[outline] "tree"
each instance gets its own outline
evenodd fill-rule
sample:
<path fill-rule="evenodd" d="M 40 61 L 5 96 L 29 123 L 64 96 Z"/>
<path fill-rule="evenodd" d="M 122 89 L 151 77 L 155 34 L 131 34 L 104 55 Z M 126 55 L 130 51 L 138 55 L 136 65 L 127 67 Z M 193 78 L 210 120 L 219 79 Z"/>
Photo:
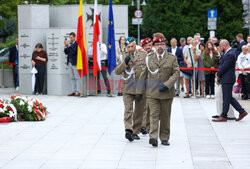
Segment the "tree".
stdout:
<path fill-rule="evenodd" d="M 6 37 L 7 37 L 14 34 L 16 30 L 16 20 L 15 18 L 11 18 L 9 19 L 3 19 L 4 21 L 4 27 L 0 27 L 0 38 L 2 38 L 2 41 L 5 42 Z"/>
<path fill-rule="evenodd" d="M 6 18 L 8 19 L 12 17 L 16 17 L 17 15 L 17 5 L 22 4 L 22 1 L 20 0 L 0 0 L 0 16 L 4 17 L 2 18 Z"/>
<path fill-rule="evenodd" d="M 0 0 L 0 15 L 2 18 L 2 20 L 0 20 L 0 42 L 5 42 L 7 37 L 12 35 L 16 32 L 17 24 L 17 5 L 23 2 L 20 0 Z"/>
<path fill-rule="evenodd" d="M 247 35 L 248 31 L 243 29 L 242 12 L 243 10 L 241 1 L 215 0 L 168 0 L 164 1 L 158 0 L 147 0 L 148 6 L 143 7 L 144 17 L 142 28 L 142 37 L 144 38 L 148 36 L 151 37 L 153 32 L 162 32 L 166 36 L 168 40 L 173 37 L 177 37 L 176 38 L 192 36 L 198 32 L 204 37 L 208 39 L 209 35 L 209 31 L 207 29 L 207 10 L 211 8 L 216 8 L 218 12 L 217 25 L 216 36 L 219 38 L 225 38 L 231 40 L 235 38 L 235 35 L 241 32 Z M 137 33 L 135 29 L 131 29 L 130 32 L 134 37 Z"/>

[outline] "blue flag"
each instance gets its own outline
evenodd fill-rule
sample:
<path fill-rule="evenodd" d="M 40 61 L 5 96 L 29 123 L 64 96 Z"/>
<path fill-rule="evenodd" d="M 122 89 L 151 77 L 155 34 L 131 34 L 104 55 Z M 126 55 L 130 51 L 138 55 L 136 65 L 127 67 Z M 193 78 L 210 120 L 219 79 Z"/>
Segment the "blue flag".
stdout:
<path fill-rule="evenodd" d="M 108 71 L 110 75 L 111 73 L 115 68 L 116 66 L 116 54 L 115 39 L 114 24 L 113 13 L 112 4 L 112 0 L 110 0 L 109 5 L 109 14 L 108 31 Z"/>

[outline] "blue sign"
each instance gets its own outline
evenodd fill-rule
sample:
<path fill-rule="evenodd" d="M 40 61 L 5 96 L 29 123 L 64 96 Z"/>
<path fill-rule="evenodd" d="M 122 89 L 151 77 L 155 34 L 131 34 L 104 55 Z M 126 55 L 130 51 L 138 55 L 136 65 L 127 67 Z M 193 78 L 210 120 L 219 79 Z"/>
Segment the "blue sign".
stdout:
<path fill-rule="evenodd" d="M 208 12 L 208 18 L 217 18 L 217 9 L 209 9 Z"/>

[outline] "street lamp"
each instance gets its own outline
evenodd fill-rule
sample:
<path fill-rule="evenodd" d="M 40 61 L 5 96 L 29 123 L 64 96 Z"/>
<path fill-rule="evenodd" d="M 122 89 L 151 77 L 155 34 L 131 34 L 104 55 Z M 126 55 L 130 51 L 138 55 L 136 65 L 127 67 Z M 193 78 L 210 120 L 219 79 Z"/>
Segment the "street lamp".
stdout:
<path fill-rule="evenodd" d="M 142 1 L 144 2 L 140 5 L 145 6 L 147 5 L 145 0 Z"/>
<path fill-rule="evenodd" d="M 140 6 L 143 5 L 146 5 L 146 1 L 144 0 L 143 1 L 143 2 L 144 3 L 140 4 L 140 0 L 137 0 L 137 10 L 140 10 Z M 138 45 L 140 45 L 140 26 L 138 23 Z M 133 1 L 132 0 L 132 2 L 133 2 Z"/>
<path fill-rule="evenodd" d="M 131 6 L 134 6 L 134 0 L 132 0 Z"/>

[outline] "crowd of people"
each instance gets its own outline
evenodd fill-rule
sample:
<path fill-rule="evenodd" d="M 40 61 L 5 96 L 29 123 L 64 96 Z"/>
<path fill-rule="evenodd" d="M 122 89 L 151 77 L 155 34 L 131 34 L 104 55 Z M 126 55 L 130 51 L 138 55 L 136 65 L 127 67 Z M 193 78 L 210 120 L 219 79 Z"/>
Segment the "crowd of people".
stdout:
<path fill-rule="evenodd" d="M 176 96 L 180 96 L 181 92 L 185 92 L 184 98 L 194 97 L 198 97 L 210 99 L 215 99 L 215 87 L 216 83 L 215 78 L 216 68 L 218 68 L 220 59 L 223 54 L 219 45 L 219 40 L 215 37 L 209 38 L 206 44 L 199 33 L 197 33 L 192 37 L 180 38 L 179 42 L 180 46 L 178 46 L 178 42 L 176 38 L 171 38 L 169 46 L 166 46 L 166 51 L 176 56 L 179 67 L 207 68 L 212 70 L 197 70 L 193 71 L 187 70 L 181 70 L 180 75 L 175 85 L 176 92 Z M 236 63 L 236 68 L 242 69 L 236 73 L 239 85 L 242 89 L 242 99 L 247 101 L 249 93 L 249 87 L 250 71 L 244 71 L 244 69 L 250 68 L 250 55 L 250 36 L 247 37 L 247 42 L 245 42 L 242 34 L 239 34 L 235 37 L 239 44 L 237 49 L 235 50 L 237 62 Z M 67 64 L 70 70 L 70 76 L 72 89 L 72 93 L 68 94 L 68 96 L 80 96 L 81 90 L 81 81 L 76 68 L 77 56 L 77 49 L 76 36 L 74 32 L 71 32 L 69 36 L 69 41 L 65 40 L 65 47 L 64 51 L 67 56 Z M 34 94 L 42 94 L 44 89 L 45 66 L 47 61 L 47 53 L 43 49 L 42 44 L 36 44 L 35 50 L 32 55 L 32 64 L 37 70 Z M 15 45 L 10 48 L 10 62 L 14 63 L 13 68 L 14 85 L 18 91 L 19 89 L 18 64 L 18 38 Z M 121 36 L 116 47 L 117 64 L 120 61 L 122 53 L 126 52 L 125 41 L 127 37 Z M 102 64 L 103 67 L 107 66 L 107 47 L 104 43 L 100 45 Z M 107 89 L 107 94 L 110 95 L 110 84 L 108 79 L 106 70 L 104 68 L 101 72 Z M 87 53 L 89 58 L 92 58 L 93 49 L 91 45 Z M 118 89 L 118 96 L 122 96 L 121 88 L 122 84 L 122 77 Z M 143 40 L 141 40 L 141 46 L 135 46 L 139 50 L 143 50 Z M 98 94 L 101 93 L 100 87 L 100 83 L 98 83 Z M 98 81 L 100 78 L 100 72 L 98 72 Z M 145 50 L 149 50 L 148 46 Z M 151 48 L 154 52 L 154 47 Z"/>
<path fill-rule="evenodd" d="M 217 112 L 212 118 L 214 122 L 225 122 L 229 120 L 241 121 L 248 114 L 244 109 L 232 95 L 233 87 L 236 81 L 242 86 L 242 99 L 247 101 L 250 91 L 250 70 L 250 36 L 247 37 L 246 43 L 242 34 L 238 34 L 236 38 L 239 43 L 237 50 L 232 49 L 229 42 L 224 39 L 219 40 L 215 37 L 211 38 L 205 43 L 198 32 L 192 37 L 183 38 L 179 39 L 180 47 L 176 38 L 170 39 L 170 46 L 167 46 L 167 42 L 165 36 L 161 33 L 154 33 L 152 39 L 148 37 L 142 40 L 140 46 L 136 45 L 135 38 L 121 36 L 119 40 L 119 44 L 116 48 L 116 55 L 117 65 L 115 69 L 115 74 L 120 76 L 121 88 L 118 92 L 118 96 L 123 96 L 123 100 L 125 109 L 124 114 L 125 138 L 130 141 L 139 140 L 139 133 L 145 134 L 149 134 L 149 144 L 155 147 L 158 146 L 158 136 L 164 146 L 169 146 L 171 106 L 175 96 L 179 97 L 182 92 L 185 92 L 184 98 L 197 97 L 212 99 L 216 98 Z M 79 97 L 81 92 L 81 81 L 76 67 L 77 63 L 77 46 L 75 33 L 71 32 L 69 36 L 69 41 L 65 38 L 64 45 L 64 52 L 67 56 L 67 63 L 70 75 L 72 91 L 68 96 L 75 96 Z M 41 43 L 37 43 L 32 56 L 32 66 L 37 69 L 34 91 L 35 94 L 42 94 L 44 89 L 44 80 L 48 58 L 47 54 Z M 18 39 L 15 46 L 11 47 L 10 52 L 10 62 L 15 63 L 13 68 L 15 85 L 18 89 L 19 84 L 18 75 Z M 102 66 L 107 66 L 107 47 L 104 43 L 100 43 L 99 48 Z M 107 93 L 110 96 L 110 83 L 107 77 L 107 71 L 102 69 L 101 73 L 105 82 Z M 87 53 L 90 67 L 93 62 L 93 47 L 91 45 Z M 234 113 L 233 108 L 241 114 L 236 118 Z M 215 85 L 218 84 L 218 89 L 215 93 Z M 99 84 L 97 93 L 101 92 Z M 100 79 L 100 71 L 97 78 Z M 159 127 L 159 117 L 161 122 Z M 239 71 L 235 72 L 236 67 Z"/>
<path fill-rule="evenodd" d="M 178 48 L 177 43 L 178 45 L 177 39 L 173 38 L 171 39 L 169 47 L 166 47 L 166 51 L 176 56 L 180 68 L 181 67 L 206 68 L 211 70 L 197 70 L 193 72 L 186 70 L 181 70 L 180 75 L 177 81 L 176 86 L 176 96 L 179 96 L 181 92 L 184 92 L 184 85 L 185 83 L 186 93 L 184 98 L 187 98 L 197 96 L 202 98 L 213 99 L 215 98 L 215 88 L 216 82 L 215 80 L 216 68 L 218 68 L 219 62 L 223 53 L 219 45 L 219 40 L 215 37 L 209 38 L 206 44 L 201 38 L 200 34 L 198 33 L 193 36 L 194 37 L 181 38 L 179 42 L 180 46 Z M 236 54 L 237 63 L 235 68 L 239 68 L 243 71 L 236 72 L 237 78 L 239 77 L 238 83 L 242 88 L 242 99 L 247 101 L 249 92 L 249 71 L 244 71 L 244 69 L 249 69 L 250 67 L 249 63 L 250 53 L 250 36 L 247 37 L 247 43 L 245 42 L 242 34 L 238 34 L 236 38 L 239 43 L 239 47 L 235 50 Z M 119 41 L 119 45 L 116 51 L 117 61 L 119 61 L 121 53 L 126 51 L 125 44 L 125 37 L 121 36 Z M 143 40 L 141 40 L 141 47 L 137 46 L 137 50 L 143 50 Z M 120 91 L 117 95 L 122 95 Z"/>
<path fill-rule="evenodd" d="M 240 75 L 244 92 L 248 91 L 249 87 L 249 74 L 246 69 L 250 68 L 249 60 L 250 48 L 250 44 L 246 44 L 243 39 L 243 35 L 239 33 L 236 37 L 240 44 L 236 52 L 232 49 L 229 42 L 224 39 L 210 38 L 206 43 L 202 42 L 199 32 L 194 37 L 182 38 L 180 40 L 181 47 L 177 47 L 177 40 L 173 37 L 170 42 L 170 47 L 167 48 L 165 36 L 161 33 L 155 33 L 152 39 L 148 37 L 141 41 L 141 46 L 137 46 L 134 37 L 121 37 L 117 51 L 117 66 L 114 73 L 121 76 L 124 84 L 122 88 L 123 100 L 125 109 L 124 114 L 125 138 L 130 141 L 139 140 L 139 133 L 145 134 L 149 133 L 149 142 L 153 147 L 158 147 L 158 136 L 162 145 L 169 146 L 171 106 L 175 96 L 179 96 L 180 91 L 184 92 L 184 80 L 185 78 L 186 93 L 185 98 L 193 97 L 198 94 L 202 97 L 211 98 L 215 98 L 215 82 L 219 85 L 216 97 L 217 109 L 217 114 L 212 117 L 214 122 L 225 122 L 228 120 L 234 120 L 239 121 L 249 114 L 244 109 L 232 95 L 232 92 L 236 77 L 235 68 L 240 68 Z M 235 118 L 233 108 L 239 112 L 239 117 Z M 248 99 L 247 93 L 243 94 L 241 99 Z M 159 128 L 159 117 L 161 122 Z"/>

